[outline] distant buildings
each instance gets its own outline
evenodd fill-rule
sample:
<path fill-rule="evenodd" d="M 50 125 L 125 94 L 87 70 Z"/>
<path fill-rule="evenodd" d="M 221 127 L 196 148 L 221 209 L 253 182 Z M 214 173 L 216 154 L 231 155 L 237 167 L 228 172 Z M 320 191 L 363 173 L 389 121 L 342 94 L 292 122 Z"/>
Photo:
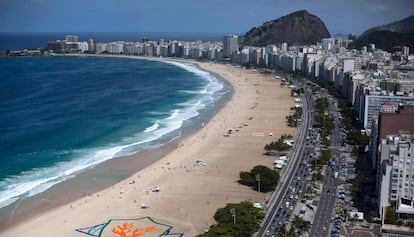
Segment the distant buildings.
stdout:
<path fill-rule="evenodd" d="M 76 35 L 67 35 L 66 38 L 66 42 L 71 42 L 75 43 L 79 41 L 78 38 L 78 36 Z"/>
<path fill-rule="evenodd" d="M 56 53 L 72 53 L 85 52 L 89 51 L 89 45 L 94 46 L 94 44 L 93 40 L 89 40 L 88 42 L 79 42 L 78 36 L 76 35 L 67 35 L 65 40 L 61 40 L 49 41 L 48 44 L 48 50 L 52 51 Z"/>
<path fill-rule="evenodd" d="M 96 52 L 96 43 L 93 39 L 89 39 L 87 42 L 88 46 L 88 51 L 91 52 Z"/>

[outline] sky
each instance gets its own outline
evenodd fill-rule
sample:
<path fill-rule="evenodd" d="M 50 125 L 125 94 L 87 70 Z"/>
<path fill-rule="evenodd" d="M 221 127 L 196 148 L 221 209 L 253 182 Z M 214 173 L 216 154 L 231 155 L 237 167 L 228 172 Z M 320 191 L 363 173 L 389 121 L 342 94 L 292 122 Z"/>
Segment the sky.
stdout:
<path fill-rule="evenodd" d="M 372 27 L 390 23 L 407 17 L 414 14 L 414 0 L 408 0 L 0 0 L 0 32 L 203 32 L 226 33 L 245 33 L 253 27 L 259 26 L 263 23 L 299 10 L 306 10 L 322 19 L 332 35 L 353 33 L 360 34 Z"/>

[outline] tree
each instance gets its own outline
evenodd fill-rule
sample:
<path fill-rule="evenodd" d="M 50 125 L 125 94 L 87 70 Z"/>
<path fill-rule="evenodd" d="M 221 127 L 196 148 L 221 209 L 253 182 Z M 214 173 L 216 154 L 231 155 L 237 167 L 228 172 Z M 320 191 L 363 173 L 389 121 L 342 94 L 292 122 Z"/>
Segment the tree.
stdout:
<path fill-rule="evenodd" d="M 354 180 L 353 181 L 353 185 L 351 187 L 351 193 L 354 199 L 357 200 L 358 200 L 362 190 L 362 183 L 364 179 L 364 175 L 362 173 L 358 173 Z"/>
<path fill-rule="evenodd" d="M 385 215 L 384 222 L 386 224 L 396 224 L 397 220 L 397 218 L 395 214 L 394 213 L 394 209 L 392 205 L 388 206 L 387 206 L 384 211 L 385 211 Z"/>
<path fill-rule="evenodd" d="M 208 232 L 197 236 L 199 237 L 227 236 L 229 237 L 236 236 L 250 236 L 256 231 L 258 226 L 265 216 L 265 213 L 261 209 L 255 208 L 251 202 L 244 201 L 240 203 L 232 203 L 228 204 L 223 208 L 218 209 L 215 214 L 214 217 L 218 224 L 210 229 Z M 234 217 L 230 210 L 234 208 L 236 215 L 236 223 L 234 223 Z"/>
<path fill-rule="evenodd" d="M 312 181 L 322 181 L 324 177 L 321 172 L 321 171 L 316 172 L 318 173 L 313 173 L 312 176 Z"/>
<path fill-rule="evenodd" d="M 313 188 L 311 186 L 307 186 L 306 191 L 307 194 L 313 194 L 314 192 Z"/>
<path fill-rule="evenodd" d="M 276 152 L 280 153 L 289 150 L 290 146 L 285 143 L 284 142 L 282 138 L 279 138 L 279 140 L 275 142 L 271 142 L 270 144 L 266 144 L 264 148 L 264 149 L 267 153 Z"/>
<path fill-rule="evenodd" d="M 322 140 L 322 144 L 326 147 L 328 147 L 329 146 L 331 142 L 327 137 L 323 137 Z"/>
<path fill-rule="evenodd" d="M 250 172 L 240 172 L 240 178 L 239 183 L 245 185 L 249 186 L 255 189 L 256 191 L 258 188 L 258 183 L 256 180 L 256 175 L 260 174 L 260 191 L 262 192 L 266 192 L 273 191 L 276 187 L 278 183 L 280 177 L 278 172 L 267 167 L 266 166 L 258 165 L 253 168 Z"/>
<path fill-rule="evenodd" d="M 288 231 L 284 225 L 283 224 L 280 228 L 279 226 L 279 233 L 278 231 L 279 235 L 277 236 L 282 237 L 294 237 L 295 235 L 295 230 L 294 228 L 290 228 Z"/>
<path fill-rule="evenodd" d="M 316 100 L 315 101 L 315 105 L 317 109 L 319 109 L 322 113 L 328 109 L 329 107 L 329 102 L 327 98 L 320 98 Z"/>
<path fill-rule="evenodd" d="M 368 135 L 364 134 L 363 134 L 358 130 L 350 130 L 347 134 L 347 139 L 351 145 L 352 144 L 361 146 L 365 146 L 369 144 L 370 139 Z"/>
<path fill-rule="evenodd" d="M 309 230 L 310 228 L 309 223 L 307 222 L 302 218 L 297 215 L 295 215 L 292 222 L 292 227 L 293 227 L 299 231 L 297 232 L 305 232 Z"/>
<path fill-rule="evenodd" d="M 329 150 L 321 150 L 321 154 L 319 158 L 321 159 L 321 163 L 324 163 L 328 162 L 331 156 L 331 151 Z"/>
<path fill-rule="evenodd" d="M 368 223 L 373 223 L 374 219 L 373 218 L 373 214 L 371 213 L 367 213 L 369 214 L 365 215 L 365 218 Z"/>
<path fill-rule="evenodd" d="M 328 134 L 335 126 L 335 124 L 334 124 L 329 116 L 322 113 L 320 113 L 315 116 L 315 121 L 319 123 L 321 126 L 322 130 L 326 131 Z"/>
<path fill-rule="evenodd" d="M 281 137 L 282 140 L 288 139 L 292 139 L 294 137 L 290 134 L 283 134 Z"/>

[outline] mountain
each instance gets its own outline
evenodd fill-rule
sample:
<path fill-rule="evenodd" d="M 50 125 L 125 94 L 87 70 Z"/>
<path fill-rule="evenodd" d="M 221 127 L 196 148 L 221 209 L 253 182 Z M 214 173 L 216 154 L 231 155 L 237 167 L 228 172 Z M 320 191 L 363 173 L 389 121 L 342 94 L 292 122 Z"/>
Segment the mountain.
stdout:
<path fill-rule="evenodd" d="M 375 27 L 368 30 L 364 32 L 361 36 L 363 36 L 369 33 L 376 31 L 384 31 L 384 30 L 388 31 L 404 33 L 409 33 L 414 32 L 414 15 L 412 15 L 402 20 L 391 23 L 386 25 L 380 26 Z"/>
<path fill-rule="evenodd" d="M 391 52 L 395 51 L 395 46 L 407 46 L 414 49 L 414 32 L 409 33 L 405 33 L 395 32 L 387 30 L 379 30 L 377 31 L 373 31 L 363 35 L 357 38 L 356 41 L 351 44 L 350 47 L 359 49 L 363 46 L 367 46 L 370 44 L 375 44 L 375 47 L 381 49 Z"/>
<path fill-rule="evenodd" d="M 402 20 L 398 21 L 385 25 L 372 28 L 366 31 L 353 42 L 350 46 L 352 48 L 358 48 L 358 49 L 362 46 L 368 46 L 368 44 L 375 44 L 376 48 L 380 48 L 389 52 L 393 52 L 396 46 L 407 46 L 413 49 L 414 45 L 414 15 L 413 15 Z"/>
<path fill-rule="evenodd" d="M 286 42 L 290 45 L 305 45 L 314 44 L 324 38 L 330 37 L 330 34 L 322 20 L 306 11 L 307 10 L 301 10 L 268 22 L 266 22 L 261 26 L 253 28 L 249 31 L 241 38 L 242 45 L 261 46 L 272 44 L 277 44 Z"/>

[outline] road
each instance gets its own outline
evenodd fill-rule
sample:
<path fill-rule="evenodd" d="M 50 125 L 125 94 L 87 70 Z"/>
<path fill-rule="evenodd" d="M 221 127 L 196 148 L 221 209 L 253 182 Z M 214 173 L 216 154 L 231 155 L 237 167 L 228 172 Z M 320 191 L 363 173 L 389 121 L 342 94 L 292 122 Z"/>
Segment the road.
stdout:
<path fill-rule="evenodd" d="M 304 145 L 308 130 L 312 122 L 310 118 L 312 118 L 313 109 L 308 108 L 309 100 L 313 97 L 307 90 L 304 97 L 302 96 L 303 103 L 302 104 L 303 111 L 302 116 L 302 121 L 296 141 L 292 151 L 291 157 L 288 164 L 284 169 L 281 175 L 281 179 L 277 189 L 273 194 L 266 209 L 266 217 L 261 228 L 259 230 L 256 236 L 265 236 L 267 231 L 271 234 L 277 236 L 278 227 L 287 224 L 292 213 L 294 206 L 304 192 L 306 184 L 307 167 L 303 164 L 303 160 L 307 159 L 313 151 L 313 147 L 307 147 Z"/>
<path fill-rule="evenodd" d="M 338 183 L 334 176 L 334 173 L 339 171 L 338 165 L 334 168 L 327 166 L 323 183 L 323 187 L 318 206 L 317 210 L 315 214 L 313 224 L 310 231 L 309 236 L 320 236 L 325 237 L 330 235 L 330 224 L 337 197 L 336 192 L 337 194 L 336 188 L 337 190 Z M 338 113 L 335 106 L 333 100 L 329 104 L 329 112 L 330 116 L 334 119 L 335 126 L 331 133 L 331 144 L 330 148 L 332 156 L 336 155 L 338 157 L 340 156 L 341 152 L 338 146 L 341 144 L 340 127 L 339 129 Z M 328 94 L 326 93 L 321 96 L 327 98 Z"/>

